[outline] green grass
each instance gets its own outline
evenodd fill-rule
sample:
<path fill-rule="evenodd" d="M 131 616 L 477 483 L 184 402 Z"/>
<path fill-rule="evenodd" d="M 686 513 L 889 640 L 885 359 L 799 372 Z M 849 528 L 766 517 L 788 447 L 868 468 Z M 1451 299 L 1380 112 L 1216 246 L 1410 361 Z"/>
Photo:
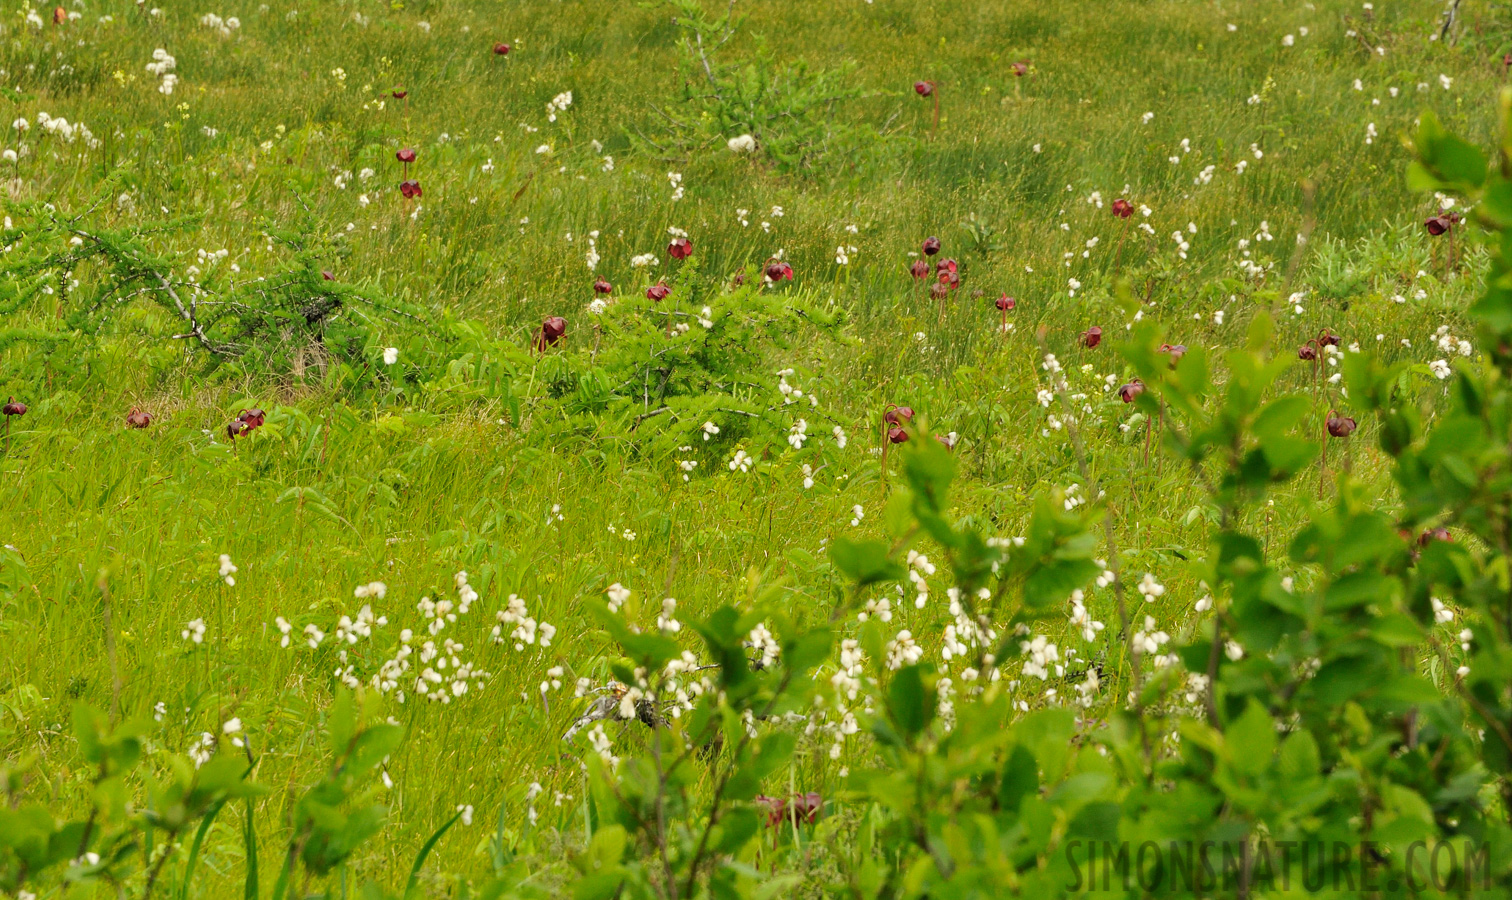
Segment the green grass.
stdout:
<path fill-rule="evenodd" d="M 1379 3 L 1371 26 L 1386 54 L 1372 57 L 1344 32 L 1358 2 L 1221 4 L 1181 2 L 911 4 L 901 0 L 757 2 L 729 51 L 739 57 L 763 39 L 778 58 L 829 68 L 854 59 L 869 97 L 835 108 L 834 117 L 887 131 L 875 144 L 792 173 L 716 146 L 670 161 L 632 150 L 630 137 L 680 102 L 677 31 L 665 6 L 592 2 L 279 3 L 142 14 L 126 2 L 87 3 L 78 22 L 35 30 L 12 11 L 0 42 L 9 113 L 30 121 L 10 194 L 80 210 L 113 172 L 133 202 L 108 214 L 125 225 L 196 213 L 204 225 L 164 250 L 224 249 L 248 273 L 268 264 L 259 224 L 288 221 L 306 203 L 325 232 L 350 230 L 333 271 L 523 346 L 546 314 L 585 324 L 594 273 L 630 293 L 649 280 L 630 257 L 665 250 L 669 225 L 689 230 L 705 272 L 731 272 L 785 250 L 805 297 L 847 314 L 844 340 L 802 339 L 772 355 L 851 437 L 840 451 L 816 423 L 805 451 L 752 437 L 753 472 L 729 472 L 737 431 L 695 447 L 696 473 L 685 484 L 673 458 L 642 452 L 621 421 L 570 434 L 554 428 L 539 384 L 515 424 L 495 405 L 432 381 L 373 396 L 337 392 L 332 372 L 210 371 L 159 309 L 129 310 L 90 350 L 48 355 L 13 346 L 0 359 L 0 390 L 32 405 L 11 427 L 0 486 L 0 748 L 40 759 L 33 791 L 67 809 L 86 787 L 66 724 L 75 699 L 108 709 L 114 700 L 99 574 L 105 569 L 123 713 L 166 707 L 158 746 L 176 751 L 239 716 L 271 793 L 257 804 L 264 873 L 280 857 L 290 799 L 324 764 L 318 732 L 341 666 L 333 636 L 311 652 L 297 632 L 358 611 L 354 587 L 381 579 L 388 624 L 348 651 L 365 681 L 407 628 L 423 629 L 417 600 L 455 596 L 453 573 L 466 569 L 481 599 L 446 632 L 491 679 L 454 703 L 388 702 L 409 735 L 390 763 L 392 822 L 354 861 L 355 874 L 399 885 L 423 840 L 465 803 L 477 816 L 442 839 L 426 870 L 471 876 L 489 869 L 484 843 L 503 807 L 505 832 L 523 833 L 525 785 L 541 782 L 542 836 L 527 848 L 549 854 L 582 818 L 584 744 L 557 740 L 578 712 L 573 679 L 605 682 L 613 647 L 580 608 L 613 581 L 632 587 L 643 623 L 669 595 L 690 615 L 778 582 L 797 610 L 826 615 L 838 583 L 823 550 L 831 537 L 881 532 L 886 491 L 873 450 L 887 403 L 911 404 L 938 431 L 960 433 L 957 513 L 1013 536 L 1039 490 L 1081 482 L 1069 444 L 1037 403 L 1040 327 L 1092 408 L 1084 435 L 1133 573 L 1154 572 L 1169 590 L 1150 610 L 1173 635 L 1187 627 L 1199 590 L 1182 568 L 1211 525 L 1204 494 L 1174 463 L 1143 462 L 1142 438 L 1102 379 L 1127 377 L 1114 347 L 1127 320 L 1111 289 L 1115 260 L 1174 341 L 1220 348 L 1240 343 L 1255 310 L 1281 308 L 1279 344 L 1300 344 L 1323 328 L 1427 365 L 1440 324 L 1459 334 L 1477 258 L 1448 280 L 1419 223 L 1435 206 L 1405 188 L 1403 136 L 1424 107 L 1477 139 L 1489 136 L 1509 23 L 1471 3 L 1453 42 L 1430 42 L 1442 3 Z M 240 882 L 241 808 L 223 811 L 205 840 L 194 895 L 222 896 Z M 908 254 L 933 233 L 963 265 L 963 286 L 942 309 L 911 285 Z M 489 644 L 495 614 L 513 592 L 558 632 L 549 648 Z M 833 761 L 819 741 L 784 780 L 830 793 L 863 744 Z M 1310 508 L 1317 482 L 1309 476 L 1277 500 L 1266 530 L 1280 539 Z M 423 210 L 413 221 L 397 195 L 396 147 L 418 147 Z M 897 597 L 897 617 L 933 654 L 947 617 Z M 38 111 L 88 124 L 100 148 L 42 136 Z M 239 408 L 267 406 L 271 424 L 231 448 L 222 429 Z M 177 56 L 179 86 L 166 98 L 143 69 L 157 46 Z M 1365 433 L 1350 443 L 1355 474 L 1383 486 L 1385 471 Z M 1249 246 L 1265 277 L 1243 277 L 1238 240 L 1254 239 L 1263 219 L 1276 239 Z M 938 81 L 943 113 L 935 136 L 914 79 Z M 1153 209 L 1123 226 L 1105 206 L 1121 195 Z M 990 301 L 1005 291 L 1020 301 L 1005 337 Z M 242 20 L 229 39 L 198 23 L 202 11 Z M 1075 347 L 1076 334 L 1099 323 L 1110 339 L 1095 351 Z M 16 323 L 56 328 L 54 308 L 20 310 Z M 122 427 L 132 405 L 159 417 L 145 432 Z M 537 686 L 560 663 L 565 686 L 543 703 Z M 993 248 L 972 246 L 963 222 L 991 226 Z M 543 106 L 567 89 L 575 102 L 550 125 Z M 597 274 L 584 265 L 585 234 L 599 231 Z M 295 623 L 294 647 L 280 648 L 274 617 Z M 216 573 L 223 552 L 240 568 L 231 588 Z M 207 624 L 202 646 L 179 636 L 193 618 Z M 674 203 L 667 172 L 681 172 L 687 195 Z M 1303 290 L 1300 316 L 1275 295 Z M 1299 229 L 1312 232 L 1288 281 Z M 1068 625 L 1048 631 L 1086 654 Z M 847 267 L 834 262 L 839 244 L 857 247 Z M 1092 598 L 1093 614 L 1111 621 L 1107 597 Z M 1016 80 L 1008 65 L 1023 58 L 1034 73 Z M 1189 226 L 1186 260 L 1170 235 Z M 804 490 L 801 464 L 823 469 Z"/>

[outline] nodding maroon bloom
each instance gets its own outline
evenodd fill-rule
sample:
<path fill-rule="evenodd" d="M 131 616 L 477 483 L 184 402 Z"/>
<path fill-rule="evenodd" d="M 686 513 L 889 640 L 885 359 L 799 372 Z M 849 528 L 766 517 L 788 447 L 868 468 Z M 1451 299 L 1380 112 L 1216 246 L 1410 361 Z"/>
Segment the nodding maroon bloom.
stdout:
<path fill-rule="evenodd" d="M 746 282 L 746 275 L 743 273 L 737 273 L 732 277 L 732 281 L 731 283 L 733 288 L 737 288 L 743 286 Z"/>
<path fill-rule="evenodd" d="M 1130 202 L 1123 198 L 1119 198 L 1114 200 L 1111 206 L 1112 214 L 1119 218 L 1126 219 L 1133 214 L 1134 208 Z"/>
<path fill-rule="evenodd" d="M 929 263 L 925 260 L 921 258 L 914 261 L 911 265 L 909 270 L 912 276 L 916 279 L 923 279 L 929 275 L 931 268 Z"/>
<path fill-rule="evenodd" d="M 935 92 L 935 83 L 928 81 L 916 81 L 913 86 L 916 93 L 922 97 L 929 97 Z"/>
<path fill-rule="evenodd" d="M 1121 399 L 1125 403 L 1131 403 L 1140 395 L 1145 391 L 1145 384 L 1140 380 L 1136 378 L 1130 382 L 1122 385 L 1118 388 L 1118 393 Z"/>
<path fill-rule="evenodd" d="M 255 408 L 251 409 L 245 409 L 240 412 L 237 419 L 246 426 L 246 430 L 250 430 L 263 426 L 265 419 L 265 412 L 260 408 Z"/>
<path fill-rule="evenodd" d="M 133 407 L 128 414 L 126 418 L 126 423 L 129 427 L 137 429 L 144 429 L 150 426 L 153 419 L 152 414 L 137 407 Z"/>
<path fill-rule="evenodd" d="M 930 295 L 933 299 L 942 300 L 947 297 L 951 288 L 945 281 L 946 276 L 942 275 L 941 280 L 932 285 L 930 289 Z"/>
<path fill-rule="evenodd" d="M 1097 347 L 1101 343 L 1103 332 L 1099 326 L 1092 326 L 1081 334 L 1079 340 L 1083 347 L 1090 349 Z"/>
<path fill-rule="evenodd" d="M 823 806 L 822 796 L 816 792 L 809 792 L 793 798 L 789 805 L 790 810 L 793 818 L 805 824 L 812 824 L 816 821 Z"/>
<path fill-rule="evenodd" d="M 767 280 L 774 283 L 785 280 L 791 281 L 794 277 L 794 269 L 786 262 L 778 260 L 769 262 L 765 269 L 765 273 Z"/>
<path fill-rule="evenodd" d="M 1159 351 L 1165 353 L 1170 357 L 1172 365 L 1179 361 L 1187 351 L 1186 346 L 1181 344 L 1161 344 Z"/>
<path fill-rule="evenodd" d="M 607 295 L 612 292 L 612 285 L 603 278 L 598 278 L 593 285 L 593 289 L 596 294 Z"/>
<path fill-rule="evenodd" d="M 400 188 L 401 194 L 407 199 L 412 199 L 423 195 L 422 188 L 417 180 L 406 180 L 401 183 Z"/>
<path fill-rule="evenodd" d="M 1320 345 L 1337 346 L 1340 344 L 1340 338 L 1332 334 L 1328 329 L 1324 329 L 1321 333 L 1318 339 Z"/>
<path fill-rule="evenodd" d="M 1297 354 L 1299 359 L 1305 361 L 1316 361 L 1318 357 L 1318 350 L 1310 343 L 1300 347 Z"/>
<path fill-rule="evenodd" d="M 396 88 L 391 92 L 392 99 L 401 100 L 407 97 L 407 90 L 400 88 Z"/>
<path fill-rule="evenodd" d="M 1504 55 L 1502 62 L 1503 62 L 1504 68 L 1512 69 L 1512 53 L 1508 53 Z"/>
<path fill-rule="evenodd" d="M 668 254 L 674 258 L 679 260 L 683 260 L 689 257 L 693 251 L 693 246 L 691 241 L 685 237 L 676 237 L 669 243 L 668 250 Z"/>
<path fill-rule="evenodd" d="M 1356 430 L 1357 424 L 1355 418 L 1339 415 L 1335 410 L 1331 410 L 1326 420 L 1326 426 L 1330 435 L 1337 438 L 1346 438 Z"/>
<path fill-rule="evenodd" d="M 758 810 L 764 813 L 765 823 L 768 827 L 776 828 L 782 824 L 787 803 L 780 799 L 758 794 L 752 801 Z"/>
<path fill-rule="evenodd" d="M 1441 213 L 1425 220 L 1424 225 L 1429 234 L 1433 236 L 1440 236 L 1450 231 L 1455 223 L 1455 219 L 1448 215 Z"/>
<path fill-rule="evenodd" d="M 923 253 L 927 256 L 933 256 L 939 253 L 941 249 L 941 242 L 937 237 L 931 236 L 924 240 L 922 247 Z"/>
<path fill-rule="evenodd" d="M 411 148 L 402 148 L 396 152 L 396 158 L 402 163 L 408 164 L 414 162 L 416 158 L 416 151 Z"/>
<path fill-rule="evenodd" d="M 567 326 L 565 318 L 558 316 L 553 316 L 545 319 L 542 324 L 542 340 L 549 345 L 555 345 L 565 333 Z"/>
<path fill-rule="evenodd" d="M 948 258 L 935 262 L 935 272 L 947 271 L 953 274 L 958 273 L 958 263 L 953 259 Z"/>
<path fill-rule="evenodd" d="M 1453 541 L 1451 533 L 1447 529 L 1440 527 L 1424 530 L 1418 537 L 1417 542 L 1420 546 L 1425 546 L 1434 541 Z"/>
<path fill-rule="evenodd" d="M 904 422 L 911 421 L 914 415 L 914 411 L 909 407 L 905 406 L 889 406 L 884 412 L 884 421 L 890 425 L 898 425 Z"/>
<path fill-rule="evenodd" d="M 908 435 L 905 429 L 901 426 L 893 426 L 888 431 L 888 441 L 892 444 L 899 444 L 908 441 Z"/>
<path fill-rule="evenodd" d="M 1022 77 L 1028 73 L 1029 69 L 1029 65 L 1027 62 L 1022 61 L 1016 62 L 1011 65 L 1011 72 L 1017 77 Z"/>
<path fill-rule="evenodd" d="M 493 51 L 496 55 L 505 56 L 510 52 L 511 47 L 503 42 L 494 44 Z"/>
<path fill-rule="evenodd" d="M 322 279 L 326 281 L 334 281 L 334 274 L 328 270 L 322 270 Z"/>
<path fill-rule="evenodd" d="M 939 272 L 938 279 L 938 283 L 950 290 L 954 290 L 960 286 L 960 277 L 956 269 L 952 268 Z"/>
<path fill-rule="evenodd" d="M 660 282 L 647 288 L 646 293 L 646 297 L 654 301 L 659 302 L 671 294 L 671 288 Z"/>
<path fill-rule="evenodd" d="M 1004 312 L 1012 310 L 1016 307 L 1016 300 L 1005 293 L 995 301 L 996 308 Z"/>
<path fill-rule="evenodd" d="M 229 438 L 234 441 L 234 439 L 250 430 L 246 424 L 238 419 L 230 422 L 226 427 L 226 431 Z"/>
<path fill-rule="evenodd" d="M 20 416 L 25 415 L 28 410 L 27 404 L 15 400 L 12 395 L 4 406 L 0 407 L 0 411 L 7 417 Z"/>

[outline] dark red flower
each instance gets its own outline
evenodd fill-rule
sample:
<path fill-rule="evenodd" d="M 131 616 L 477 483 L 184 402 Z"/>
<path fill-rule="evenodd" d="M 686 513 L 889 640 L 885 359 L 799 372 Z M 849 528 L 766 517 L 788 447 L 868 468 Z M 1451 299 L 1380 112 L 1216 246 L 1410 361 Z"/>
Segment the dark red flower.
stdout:
<path fill-rule="evenodd" d="M 732 277 L 731 288 L 737 288 L 743 286 L 746 282 L 746 275 L 743 273 L 737 273 Z"/>
<path fill-rule="evenodd" d="M 541 327 L 541 340 L 546 345 L 554 345 L 564 336 L 567 326 L 567 322 L 563 317 L 557 316 L 545 318 Z"/>
<path fill-rule="evenodd" d="M 1419 546 L 1425 546 L 1434 541 L 1453 541 L 1451 533 L 1447 529 L 1440 527 L 1424 530 L 1419 536 L 1417 540 Z"/>
<path fill-rule="evenodd" d="M 957 262 L 953 259 L 948 258 L 935 262 L 935 272 L 947 271 L 951 273 L 958 273 L 959 266 Z"/>
<path fill-rule="evenodd" d="M 402 148 L 396 152 L 396 158 L 402 163 L 411 163 L 415 161 L 416 157 L 416 151 L 411 148 Z"/>
<path fill-rule="evenodd" d="M 66 22 L 68 15 L 66 9 L 61 6 L 54 8 L 53 15 L 53 21 L 55 25 L 60 25 Z"/>
<path fill-rule="evenodd" d="M 1441 213 L 1425 220 L 1424 225 L 1430 235 L 1435 236 L 1439 236 L 1451 230 L 1454 223 L 1452 219 L 1447 215 Z"/>
<path fill-rule="evenodd" d="M 400 186 L 401 193 L 405 198 L 410 199 L 422 196 L 423 192 L 418 180 L 408 180 L 402 182 Z"/>
<path fill-rule="evenodd" d="M 929 263 L 925 260 L 921 258 L 914 261 L 911 265 L 909 270 L 912 276 L 916 279 L 923 279 L 929 275 L 931 268 Z"/>
<path fill-rule="evenodd" d="M 1016 308 L 1016 300 L 1005 293 L 995 301 L 996 308 L 1005 312 Z"/>
<path fill-rule="evenodd" d="M 794 277 L 794 271 L 790 265 L 784 261 L 777 260 L 769 262 L 765 269 L 765 273 L 767 280 L 774 283 L 785 280 L 791 281 Z"/>
<path fill-rule="evenodd" d="M 924 240 L 922 247 L 923 253 L 927 256 L 932 256 L 940 252 L 941 248 L 941 242 L 937 237 L 931 236 Z"/>
<path fill-rule="evenodd" d="M 1099 326 L 1092 326 L 1081 334 L 1079 339 L 1082 346 L 1089 349 L 1097 347 L 1101 343 L 1103 332 Z"/>
<path fill-rule="evenodd" d="M 938 280 L 939 284 L 943 285 L 949 289 L 954 290 L 960 286 L 960 277 L 956 269 L 954 267 L 939 271 Z"/>
<path fill-rule="evenodd" d="M 144 429 L 150 426 L 153 418 L 152 414 L 134 406 L 127 415 L 126 420 L 128 427 L 139 429 Z"/>
<path fill-rule="evenodd" d="M 26 404 L 15 400 L 12 395 L 4 406 L 0 407 L 0 411 L 7 417 L 26 415 L 28 408 Z"/>
<path fill-rule="evenodd" d="M 821 795 L 816 792 L 809 792 L 793 798 L 788 806 L 793 818 L 805 824 L 813 824 L 817 819 L 822 809 L 824 802 Z"/>
<path fill-rule="evenodd" d="M 893 426 L 887 432 L 889 443 L 896 444 L 902 443 L 908 440 L 908 436 L 906 430 L 900 426 Z"/>
<path fill-rule="evenodd" d="M 646 293 L 646 298 L 659 302 L 671 294 L 671 288 L 660 282 L 647 288 Z"/>
<path fill-rule="evenodd" d="M 1356 430 L 1357 425 L 1355 418 L 1339 415 L 1335 410 L 1331 410 L 1326 420 L 1326 426 L 1330 435 L 1337 438 L 1346 438 Z"/>
<path fill-rule="evenodd" d="M 1123 198 L 1119 198 L 1114 200 L 1111 206 L 1112 213 L 1117 217 L 1127 219 L 1134 213 L 1134 208 L 1130 202 Z"/>
<path fill-rule="evenodd" d="M 248 426 L 240 420 L 232 420 L 226 427 L 227 436 L 234 441 L 235 438 L 243 434 L 249 430 Z"/>
<path fill-rule="evenodd" d="M 1504 66 L 1506 68 L 1512 69 L 1512 53 L 1504 54 L 1502 61 Z"/>
<path fill-rule="evenodd" d="M 928 81 L 916 81 L 913 86 L 916 93 L 922 97 L 929 97 L 935 92 L 935 83 Z"/>
<path fill-rule="evenodd" d="M 507 55 L 511 49 L 509 45 L 501 42 L 494 44 L 493 51 L 496 55 L 503 56 Z"/>
<path fill-rule="evenodd" d="M 598 278 L 593 285 L 593 289 L 596 294 L 607 295 L 612 292 L 612 285 L 603 278 Z"/>
<path fill-rule="evenodd" d="M 1145 384 L 1140 380 L 1136 378 L 1130 382 L 1120 386 L 1117 392 L 1124 403 L 1130 403 L 1145 391 Z"/>
<path fill-rule="evenodd" d="M 1320 334 L 1318 340 L 1320 345 L 1337 346 L 1340 344 L 1340 338 L 1332 334 L 1328 329 L 1324 329 Z"/>
<path fill-rule="evenodd" d="M 1172 365 L 1179 361 L 1187 351 L 1186 346 L 1182 344 L 1161 344 L 1159 351 L 1165 353 L 1170 357 Z"/>
<path fill-rule="evenodd" d="M 1300 347 L 1298 351 L 1298 359 L 1305 361 L 1315 361 L 1318 357 L 1318 350 L 1310 343 Z"/>
<path fill-rule="evenodd" d="M 668 250 L 669 255 L 676 259 L 681 260 L 688 258 L 693 253 L 693 246 L 691 241 L 685 237 L 676 237 L 669 243 Z"/>
<path fill-rule="evenodd" d="M 1029 63 L 1022 61 L 1016 62 L 1011 65 L 1011 72 L 1017 77 L 1022 77 L 1028 73 L 1029 69 Z"/>
<path fill-rule="evenodd" d="M 758 795 L 753 800 L 755 807 L 764 814 L 765 824 L 769 827 L 775 828 L 780 826 L 783 822 L 786 804 L 783 800 L 763 795 Z"/>
<path fill-rule="evenodd" d="M 265 419 L 265 412 L 260 408 L 255 408 L 251 409 L 245 409 L 240 412 L 237 419 L 244 424 L 247 430 L 251 430 L 263 426 Z"/>
<path fill-rule="evenodd" d="M 910 407 L 904 406 L 889 406 L 884 412 L 884 421 L 890 425 L 898 425 L 902 423 L 911 421 L 914 415 L 914 411 Z"/>
<path fill-rule="evenodd" d="M 949 275 L 942 275 L 941 280 L 932 285 L 930 289 L 930 296 L 935 299 L 942 300 L 949 295 L 951 288 L 944 280 Z"/>
<path fill-rule="evenodd" d="M 407 97 L 407 90 L 396 87 L 391 94 L 392 97 L 397 100 L 401 100 Z"/>
<path fill-rule="evenodd" d="M 328 270 L 323 270 L 321 274 L 322 274 L 322 279 L 326 281 L 333 281 L 334 277 L 333 273 Z"/>

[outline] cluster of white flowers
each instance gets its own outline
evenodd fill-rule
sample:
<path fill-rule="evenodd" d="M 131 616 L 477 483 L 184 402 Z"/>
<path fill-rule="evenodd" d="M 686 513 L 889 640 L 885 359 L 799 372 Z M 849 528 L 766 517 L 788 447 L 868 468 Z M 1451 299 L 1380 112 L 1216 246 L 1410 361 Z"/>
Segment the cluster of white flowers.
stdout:
<path fill-rule="evenodd" d="M 213 13 L 206 13 L 199 20 L 202 26 L 218 32 L 223 37 L 228 37 L 241 26 L 240 20 L 234 16 L 225 18 Z"/>
<path fill-rule="evenodd" d="M 737 470 L 742 473 L 748 472 L 754 460 L 742 449 L 737 449 L 733 457 L 728 464 L 728 468 L 733 472 Z"/>
<path fill-rule="evenodd" d="M 65 143 L 72 143 L 81 138 L 85 145 L 91 149 L 99 148 L 100 142 L 83 122 L 71 123 L 64 118 L 51 116 L 45 112 L 38 112 L 36 118 L 38 126 L 47 132 L 62 139 Z M 18 130 L 27 130 L 18 124 L 27 122 L 23 117 L 14 123 Z"/>
<path fill-rule="evenodd" d="M 611 612 L 618 612 L 631 595 L 631 590 L 625 587 L 616 581 L 606 589 L 606 593 L 608 600 L 608 607 Z"/>
<path fill-rule="evenodd" d="M 928 557 L 914 550 L 909 550 L 906 559 L 906 564 L 909 578 L 915 587 L 917 594 L 915 601 L 915 607 L 922 610 L 927 604 L 929 597 L 929 586 L 925 578 L 936 574 L 936 567 L 929 561 Z"/>
<path fill-rule="evenodd" d="M 573 96 L 571 90 L 557 94 L 552 100 L 547 103 L 546 108 L 548 121 L 553 123 L 557 121 L 557 113 L 565 111 L 573 103 Z"/>
<path fill-rule="evenodd" d="M 515 651 L 522 651 L 526 645 L 539 644 L 542 648 L 549 647 L 556 633 L 556 627 L 546 622 L 539 622 L 528 614 L 528 610 L 525 601 L 513 593 L 508 596 L 506 608 L 496 613 L 497 623 L 492 630 L 491 637 L 494 644 L 506 643 L 504 628 L 512 626 L 507 639 L 513 641 Z"/>
<path fill-rule="evenodd" d="M 789 435 L 787 439 L 788 443 L 796 450 L 801 450 L 805 441 L 807 440 L 807 424 L 806 420 L 800 418 L 791 426 Z"/>
<path fill-rule="evenodd" d="M 1071 623 L 1081 634 L 1084 640 L 1090 642 L 1096 639 L 1097 635 L 1104 630 L 1105 626 L 1103 622 L 1094 620 L 1085 605 L 1085 596 L 1082 590 L 1078 589 L 1072 592 L 1070 599 L 1072 607 L 1069 617 Z"/>
<path fill-rule="evenodd" d="M 1021 667 L 1024 677 L 1036 677 L 1042 682 L 1048 679 L 1052 669 L 1058 678 L 1064 674 L 1064 667 L 1061 663 L 1057 645 L 1051 642 L 1043 635 L 1036 635 L 1030 640 L 1020 642 L 1020 650 L 1027 657 Z"/>
<path fill-rule="evenodd" d="M 675 172 L 668 172 L 668 179 L 672 188 L 671 200 L 675 202 L 680 200 L 684 195 L 684 187 L 682 183 L 682 174 Z"/>
<path fill-rule="evenodd" d="M 1143 627 L 1135 633 L 1132 639 L 1132 644 L 1137 652 L 1151 655 L 1159 653 L 1161 647 L 1170 641 L 1170 636 L 1166 632 L 1158 630 L 1156 620 L 1151 616 L 1146 615 L 1144 619 Z"/>
<path fill-rule="evenodd" d="M 1153 574 L 1147 572 L 1137 585 L 1137 589 L 1147 603 L 1154 602 L 1156 598 L 1164 595 L 1165 587 L 1159 583 Z"/>
<path fill-rule="evenodd" d="M 199 644 L 203 643 L 206 627 L 203 618 L 195 618 L 189 622 L 181 632 L 181 638 L 195 644 Z"/>
<path fill-rule="evenodd" d="M 886 667 L 891 670 L 897 670 L 907 666 L 916 664 L 923 657 L 924 648 L 917 644 L 911 632 L 907 628 L 899 631 L 895 637 L 886 644 Z"/>
<path fill-rule="evenodd" d="M 165 95 L 171 95 L 178 80 L 178 76 L 173 71 L 176 67 L 176 59 L 163 48 L 158 48 L 153 51 L 152 57 L 153 61 L 146 64 L 146 71 L 153 75 L 158 76 L 160 80 L 158 91 Z"/>
<path fill-rule="evenodd" d="M 857 616 L 858 621 L 863 623 L 874 617 L 883 622 L 890 622 L 892 618 L 891 601 L 885 597 L 867 600 Z"/>
<path fill-rule="evenodd" d="M 780 646 L 768 628 L 765 622 L 759 622 L 749 633 L 742 645 L 759 653 L 759 668 L 766 669 L 771 668 L 776 662 L 780 655 Z"/>

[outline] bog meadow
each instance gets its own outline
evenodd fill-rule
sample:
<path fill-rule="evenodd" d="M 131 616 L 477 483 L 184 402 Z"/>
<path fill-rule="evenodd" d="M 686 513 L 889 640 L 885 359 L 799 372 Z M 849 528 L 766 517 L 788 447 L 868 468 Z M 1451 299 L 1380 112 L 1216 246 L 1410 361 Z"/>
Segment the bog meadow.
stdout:
<path fill-rule="evenodd" d="M 1505 896 L 1512 870 L 1512 7 L 1489 0 L 1128 0 L 933 4 L 898 0 L 216 0 L 72 0 L 0 12 L 0 429 L 0 894 L 20 898 L 978 898 L 1071 896 Z"/>

